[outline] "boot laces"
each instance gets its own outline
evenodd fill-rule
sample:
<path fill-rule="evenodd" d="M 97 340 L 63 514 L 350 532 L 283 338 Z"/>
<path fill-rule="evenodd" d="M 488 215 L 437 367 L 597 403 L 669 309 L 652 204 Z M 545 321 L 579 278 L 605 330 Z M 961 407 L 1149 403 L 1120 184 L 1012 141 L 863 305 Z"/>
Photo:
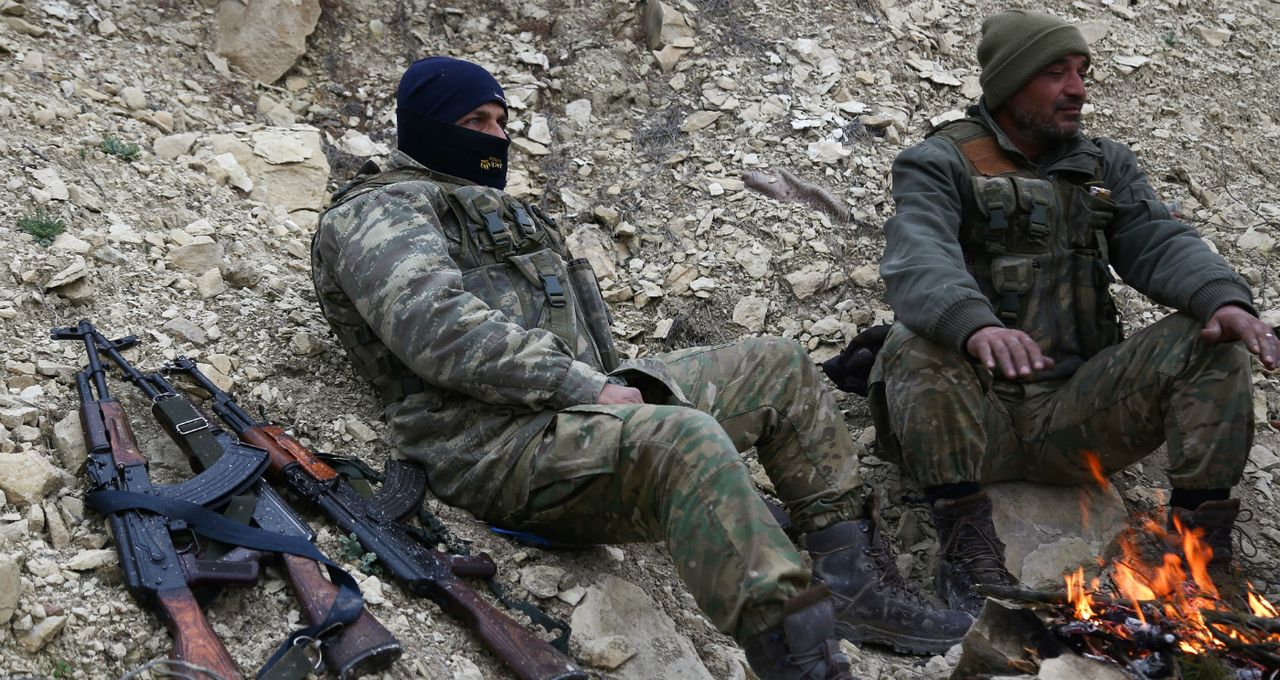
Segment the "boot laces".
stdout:
<path fill-rule="evenodd" d="M 1003 563 L 1004 545 L 994 534 L 994 528 L 988 531 L 989 522 L 979 522 L 965 516 L 957 520 L 942 550 L 944 556 L 962 569 L 974 583 L 1006 583 L 1014 580 Z"/>
<path fill-rule="evenodd" d="M 877 572 L 877 581 L 882 590 L 890 592 L 893 596 L 905 600 L 911 604 L 923 606 L 927 605 L 926 599 L 909 584 L 898 569 L 893 554 L 891 547 L 877 528 L 869 546 L 863 548 L 864 553 L 871 557 Z"/>

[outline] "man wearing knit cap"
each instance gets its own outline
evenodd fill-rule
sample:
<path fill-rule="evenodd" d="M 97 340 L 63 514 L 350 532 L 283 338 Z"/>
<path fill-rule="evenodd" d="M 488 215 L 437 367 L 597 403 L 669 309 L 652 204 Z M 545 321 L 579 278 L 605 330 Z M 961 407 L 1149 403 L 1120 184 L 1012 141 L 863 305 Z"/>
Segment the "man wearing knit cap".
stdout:
<path fill-rule="evenodd" d="M 619 362 L 600 289 L 586 260 L 567 260 L 561 229 L 544 211 L 504 193 L 507 152 L 505 99 L 494 77 L 476 64 L 435 56 L 410 65 L 397 91 L 399 148 L 384 171 L 372 165 L 335 195 L 312 243 L 313 278 L 322 310 L 353 363 L 381 395 L 389 433 L 400 450 L 426 467 L 434 495 L 498 526 L 573 544 L 663 541 L 695 600 L 713 623 L 741 643 L 761 679 L 849 678 L 848 663 L 836 639 L 879 643 L 914 653 L 941 653 L 962 638 L 972 619 L 964 613 L 934 610 L 905 588 L 884 538 L 865 514 L 854 446 L 841 415 L 804 349 L 788 339 L 760 338 Z M 738 451 L 754 447 L 814 560 L 810 569 L 755 490 Z"/>
<path fill-rule="evenodd" d="M 1110 475 L 1167 443 L 1172 512 L 1183 526 L 1202 529 L 1214 552 L 1210 569 L 1220 575 L 1231 573 L 1231 530 L 1240 507 L 1229 491 L 1238 483 L 1253 440 L 1250 352 L 1268 369 L 1276 368 L 1280 352 L 1273 330 L 1257 319 L 1248 284 L 1187 225 L 1173 219 L 1127 146 L 1081 133 L 1091 49 L 1075 26 L 1048 14 L 1009 10 L 986 19 L 978 51 L 983 97 L 966 118 L 941 126 L 896 158 L 892 172 L 896 214 L 885 224 L 886 246 L 880 269 L 897 319 L 871 371 L 871 404 L 882 454 L 894 460 L 926 490 L 941 543 L 938 588 L 949 604 L 975 613 L 982 604 L 974 585 L 1013 583 L 982 484 L 1014 479 L 1056 484 L 1088 483 L 1092 461 Z M 1109 286 L 1114 270 L 1132 288 L 1177 311 L 1124 340 Z"/>

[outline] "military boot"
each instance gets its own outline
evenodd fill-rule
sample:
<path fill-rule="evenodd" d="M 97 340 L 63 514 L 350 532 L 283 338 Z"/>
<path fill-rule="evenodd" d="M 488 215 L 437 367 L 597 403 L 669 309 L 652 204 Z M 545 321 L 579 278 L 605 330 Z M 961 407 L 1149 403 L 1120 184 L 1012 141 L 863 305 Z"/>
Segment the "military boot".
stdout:
<path fill-rule="evenodd" d="M 992 504 L 986 493 L 981 491 L 958 499 L 939 499 L 932 504 L 931 514 L 938 533 L 940 545 L 937 584 L 938 594 L 948 606 L 964 611 L 976 617 L 981 610 L 986 598 L 973 591 L 975 585 L 1015 585 L 1019 582 L 1006 568 L 1004 560 L 1005 546 L 996 534 L 992 517 Z"/>
<path fill-rule="evenodd" d="M 1240 509 L 1240 499 L 1226 499 L 1218 501 L 1207 501 L 1200 504 L 1194 511 L 1176 507 L 1170 508 L 1169 528 L 1173 532 L 1175 516 L 1184 529 L 1203 531 L 1199 539 L 1213 551 L 1208 566 L 1208 573 L 1224 599 L 1243 602 L 1246 590 L 1241 574 L 1233 561 L 1234 552 L 1232 542 L 1232 535 Z"/>
<path fill-rule="evenodd" d="M 743 646 L 750 668 L 762 680 L 855 680 L 850 673 L 850 658 L 840 650 L 835 634 L 835 619 L 832 599 L 826 587 L 815 587 L 805 591 L 784 603 L 784 617 L 781 623 L 747 641 Z"/>
<path fill-rule="evenodd" d="M 919 654 L 941 654 L 962 639 L 972 623 L 972 618 L 961 612 L 935 609 L 909 588 L 897 569 L 890 545 L 870 519 L 843 522 L 805 535 L 806 548 L 813 560 L 813 579 L 815 583 L 825 583 L 834 595 L 838 637 L 857 643 L 868 642 L 888 645 L 900 652 Z"/>

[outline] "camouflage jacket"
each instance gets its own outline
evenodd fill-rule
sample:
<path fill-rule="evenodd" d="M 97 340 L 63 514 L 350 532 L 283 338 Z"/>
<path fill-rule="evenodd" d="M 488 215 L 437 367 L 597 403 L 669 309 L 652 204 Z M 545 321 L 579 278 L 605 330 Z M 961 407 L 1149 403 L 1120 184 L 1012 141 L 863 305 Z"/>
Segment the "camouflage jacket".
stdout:
<path fill-rule="evenodd" d="M 917 333 L 962 351 L 968 336 L 983 326 L 1003 326 L 990 290 L 984 291 L 974 273 L 975 249 L 962 238 L 963 226 L 973 223 L 974 185 L 965 157 L 947 135 L 935 135 L 899 154 L 893 165 L 893 193 L 897 212 L 885 225 L 886 247 L 880 268 L 889 301 L 899 321 Z M 1056 181 L 1060 175 L 1073 174 L 1086 178 L 1097 177 L 1100 185 L 1109 191 L 1114 210 L 1107 224 L 1101 225 L 1109 261 L 1124 282 L 1158 302 L 1205 320 L 1223 304 L 1234 303 L 1252 310 L 1252 297 L 1245 281 L 1187 225 L 1173 219 L 1152 188 L 1131 149 L 1115 142 L 1078 136 L 1039 166 L 1026 159 L 994 122 L 984 107 L 969 121 L 989 128 L 999 149 L 1026 176 Z"/>
<path fill-rule="evenodd" d="M 353 363 L 382 395 L 391 435 L 398 448 L 426 465 L 433 491 L 443 499 L 482 514 L 488 502 L 487 490 L 509 475 L 530 473 L 513 469 L 515 455 L 547 427 L 559 409 L 595 403 L 616 360 L 598 285 L 585 261 L 565 262 L 559 229 L 548 216 L 502 192 L 430 171 L 398 151 L 385 172 L 372 168 L 336 194 L 333 205 L 323 214 L 312 244 L 312 276 L 322 310 Z"/>

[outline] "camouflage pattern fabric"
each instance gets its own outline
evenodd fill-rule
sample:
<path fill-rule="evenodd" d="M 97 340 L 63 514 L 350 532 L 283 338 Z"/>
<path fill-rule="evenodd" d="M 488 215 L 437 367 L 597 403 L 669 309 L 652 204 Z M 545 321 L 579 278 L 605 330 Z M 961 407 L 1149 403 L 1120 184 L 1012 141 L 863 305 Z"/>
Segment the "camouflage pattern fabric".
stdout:
<path fill-rule="evenodd" d="M 893 163 L 892 180 L 895 215 L 884 224 L 886 247 L 879 266 L 888 301 L 898 319 L 914 331 L 962 352 L 967 339 L 982 326 L 1016 326 L 1029 333 L 1058 363 L 1057 374 L 1040 378 L 1060 378 L 1108 341 L 1104 333 L 1059 337 L 1052 328 L 1068 324 L 1083 330 L 1107 322 L 1109 300 L 1088 292 L 1104 293 L 1101 262 L 1109 262 L 1125 283 L 1158 303 L 1207 321 L 1220 306 L 1232 303 L 1254 312 L 1248 283 L 1204 243 L 1193 227 L 1173 219 L 1129 147 L 1104 138 L 1091 139 L 1081 134 L 1042 160 L 1034 175 L 1091 181 L 1100 172 L 1101 184 L 1111 195 L 1074 190 L 1047 207 L 1046 228 L 1059 228 L 1078 218 L 1082 232 L 1047 234 L 1034 224 L 1036 197 L 1031 185 L 1017 191 L 1022 178 L 1016 178 L 1008 193 L 985 177 L 974 177 L 976 166 L 944 132 L 981 123 L 993 134 L 983 168 L 999 173 L 1007 163 L 1027 169 L 1033 165 L 994 122 L 985 106 L 970 108 L 971 119 L 955 123 L 900 153 Z M 1005 204 L 1006 231 L 985 229 L 981 247 L 960 233 L 984 212 L 989 222 L 994 198 Z M 1027 270 L 1028 252 L 1048 246 L 1051 237 L 1059 250 L 1067 239 L 1075 267 L 1041 261 Z M 1081 294 L 1071 307 L 1060 311 L 1053 298 L 1044 298 L 1031 310 L 1029 299 L 1079 281 Z M 1006 323 L 999 314 L 1005 302 L 1017 303 L 1019 324 Z M 994 192 L 979 206 L 978 187 Z M 1105 245 L 1087 232 L 1103 229 Z M 1006 249 L 1000 257 L 989 251 L 993 245 Z M 1038 331 L 1022 322 L 1050 325 Z"/>
<path fill-rule="evenodd" d="M 493 485 L 515 472 L 508 452 L 535 438 L 560 408 L 594 403 L 607 378 L 571 285 L 557 227 L 502 192 L 433 173 L 397 151 L 387 171 L 341 193 L 322 217 L 312 244 L 312 276 L 323 312 L 355 365 L 388 398 L 384 413 L 394 444 L 426 466 L 432 491 L 440 498 L 485 516 Z M 421 379 L 417 392 L 396 397 L 382 388 L 411 379 Z M 562 306 L 553 306 L 543 275 L 555 277 L 563 291 Z M 476 208 L 481 204 L 495 209 L 495 224 Z M 569 327 L 568 341 L 549 326 Z M 529 225 L 517 221 L 515 206 L 520 206 Z M 379 176 L 398 180 L 379 187 Z M 493 234 L 506 241 L 501 252 Z"/>
<path fill-rule="evenodd" d="M 802 347 L 787 339 L 757 338 L 730 345 L 694 348 L 657 356 L 695 408 L 669 405 L 594 405 L 561 410 L 539 439 L 522 453 L 518 467 L 531 471 L 528 479 L 512 477 L 494 491 L 497 499 L 492 518 L 502 525 L 573 543 L 665 541 L 675 566 L 697 602 L 717 628 L 743 641 L 780 621 L 783 602 L 808 586 L 811 573 L 756 493 L 739 452 L 755 446 L 761 462 L 799 531 L 808 532 L 860 515 L 862 495 L 852 440 L 822 379 Z"/>
<path fill-rule="evenodd" d="M 384 417 L 397 448 L 426 467 L 433 494 L 488 521 L 570 542 L 664 541 L 693 595 L 719 629 L 743 639 L 781 621 L 782 602 L 809 585 L 810 572 L 758 497 L 738 452 L 753 445 L 799 530 L 808 531 L 859 515 L 861 492 L 853 444 L 823 380 L 803 349 L 791 341 L 762 339 L 623 362 L 616 370 L 602 300 L 587 300 L 582 273 L 571 277 L 555 222 L 501 192 L 434 173 L 397 152 L 388 170 L 343 189 L 322 219 L 312 245 L 313 279 L 324 314 L 355 365 L 385 396 Z M 646 394 L 646 405 L 595 405 L 609 374 L 620 376 Z"/>
<path fill-rule="evenodd" d="M 1169 461 L 1168 477 L 1174 488 L 1223 490 L 1239 482 L 1253 439 L 1250 354 L 1239 343 L 1209 344 L 1199 338 L 1200 323 L 1188 315 L 1174 314 L 1093 356 L 1068 379 L 1036 382 L 1007 381 L 956 352 L 896 323 L 881 353 L 872 378 L 882 383 L 872 400 L 882 450 L 923 486 L 969 481 L 985 483 L 1016 479 L 1055 484 L 1085 483 L 1092 478 L 1082 452 L 1094 451 L 1108 474 L 1138 461 L 1167 441 Z"/>

